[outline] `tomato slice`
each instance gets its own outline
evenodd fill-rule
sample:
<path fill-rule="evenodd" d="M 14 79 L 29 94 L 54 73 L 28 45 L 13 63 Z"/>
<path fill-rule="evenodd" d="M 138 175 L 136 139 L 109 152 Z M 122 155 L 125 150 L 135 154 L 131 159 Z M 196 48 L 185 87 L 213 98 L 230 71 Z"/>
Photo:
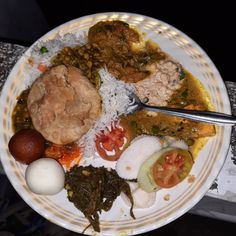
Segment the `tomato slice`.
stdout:
<path fill-rule="evenodd" d="M 110 161 L 117 161 L 124 150 L 129 144 L 131 141 L 131 134 L 128 128 L 126 128 L 119 126 L 120 127 L 111 128 L 111 131 L 103 132 L 99 135 L 97 136 L 96 141 L 96 148 L 100 156 L 104 159 Z"/>
<path fill-rule="evenodd" d="M 153 178 L 157 185 L 163 188 L 170 188 L 176 185 L 182 181 L 185 177 L 187 177 L 192 167 L 193 163 L 193 159 L 190 153 L 186 150 L 178 149 L 174 149 L 162 155 L 155 163 L 152 168 Z"/>

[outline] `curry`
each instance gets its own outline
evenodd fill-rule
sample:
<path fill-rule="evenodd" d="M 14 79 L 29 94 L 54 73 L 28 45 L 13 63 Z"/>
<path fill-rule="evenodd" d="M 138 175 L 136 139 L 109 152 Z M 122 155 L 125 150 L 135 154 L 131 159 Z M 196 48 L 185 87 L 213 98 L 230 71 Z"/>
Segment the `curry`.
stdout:
<path fill-rule="evenodd" d="M 160 113 L 151 112 L 143 110 L 135 113 L 121 118 L 121 123 L 130 126 L 135 136 L 142 134 L 144 134 L 164 137 L 165 136 L 170 136 L 185 140 L 188 145 L 191 146 L 191 150 L 195 158 L 201 146 L 206 142 L 205 137 L 215 136 L 215 126 L 209 124 L 197 122 L 185 119 L 167 115 Z M 203 110 L 213 110 L 212 106 L 209 101 L 209 97 L 207 93 L 202 86 L 199 81 L 192 76 L 189 72 L 185 71 L 185 78 L 180 88 L 174 92 L 169 101 L 167 106 L 171 107 L 188 109 Z"/>
<path fill-rule="evenodd" d="M 29 89 L 25 89 L 27 90 L 22 91 L 22 93 L 18 96 L 16 105 L 15 106 L 12 114 L 13 128 L 14 132 L 16 132 L 22 129 L 26 129 L 33 128 L 32 120 L 31 119 L 27 106 L 27 100 L 29 92 Z"/>
<path fill-rule="evenodd" d="M 97 88 L 100 84 L 99 76 L 97 72 L 99 68 L 106 66 L 110 72 L 117 78 L 129 82 L 137 82 L 147 77 L 150 73 L 146 68 L 146 64 L 164 59 L 166 56 L 157 45 L 147 41 L 142 51 L 136 49 L 135 47 L 141 41 L 139 33 L 137 32 L 124 22 L 118 21 L 114 21 L 112 22 L 100 22 L 90 28 L 88 36 L 88 43 L 81 47 L 80 46 L 72 48 L 68 47 L 65 48 L 54 57 L 52 61 L 53 65 L 64 64 L 68 64 L 80 68 L 84 73 Z"/>

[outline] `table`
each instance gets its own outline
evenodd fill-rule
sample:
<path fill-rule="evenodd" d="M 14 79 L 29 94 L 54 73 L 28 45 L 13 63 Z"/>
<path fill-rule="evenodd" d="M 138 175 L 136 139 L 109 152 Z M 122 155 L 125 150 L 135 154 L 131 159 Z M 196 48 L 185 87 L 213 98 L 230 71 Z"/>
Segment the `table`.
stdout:
<path fill-rule="evenodd" d="M 236 126 L 234 126 L 232 131 L 230 148 L 225 162 L 223 167 L 218 176 L 214 182 L 209 190 L 200 202 L 189 211 L 191 213 L 211 217 L 218 219 L 230 221 L 236 223 Z M 25 51 L 28 48 L 26 47 L 14 44 L 0 42 L 0 92 L 8 75 L 12 68 L 15 64 L 18 59 Z M 236 116 L 236 83 L 227 81 L 225 82 L 228 92 L 232 108 L 232 113 Z M 3 169 L 0 162 L 0 174 L 4 174 Z"/>

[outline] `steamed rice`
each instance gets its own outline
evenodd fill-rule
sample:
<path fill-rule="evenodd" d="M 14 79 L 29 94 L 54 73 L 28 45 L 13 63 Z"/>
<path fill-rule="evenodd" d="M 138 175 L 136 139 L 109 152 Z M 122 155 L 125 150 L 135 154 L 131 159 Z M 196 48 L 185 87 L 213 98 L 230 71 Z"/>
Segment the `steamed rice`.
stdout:
<path fill-rule="evenodd" d="M 108 129 L 113 126 L 117 123 L 120 116 L 128 113 L 127 110 L 130 101 L 129 98 L 130 93 L 134 92 L 135 90 L 134 86 L 132 85 L 116 79 L 113 75 L 112 76 L 105 67 L 98 72 L 101 78 L 101 86 L 99 90 L 99 93 L 103 101 L 102 106 L 102 113 L 93 127 L 80 139 L 78 143 L 83 147 L 83 157 L 93 157 L 96 151 L 95 142 L 96 137 L 100 132 Z M 52 58 L 58 53 L 65 47 L 69 47 L 82 46 L 87 43 L 87 33 L 84 33 L 77 36 L 73 34 L 67 34 L 63 36 L 57 35 L 54 39 L 46 41 L 39 40 L 37 44 L 33 46 L 29 53 L 24 54 L 30 62 L 27 66 L 26 71 L 29 81 L 26 81 L 27 86 L 30 86 L 34 80 L 40 76 L 42 72 L 39 71 L 37 67 L 41 63 L 50 67 Z M 43 47 L 46 47 L 48 52 L 42 54 L 39 50 Z"/>
<path fill-rule="evenodd" d="M 98 72 L 101 78 L 101 86 L 99 90 L 99 93 L 103 101 L 102 106 L 102 112 L 101 116 L 94 125 L 79 141 L 80 145 L 84 147 L 83 152 L 84 157 L 90 157 L 94 156 L 95 150 L 96 152 L 95 141 L 96 137 L 100 132 L 108 129 L 116 123 L 121 115 L 128 113 L 128 109 L 130 102 L 129 97 L 130 93 L 134 92 L 134 86 L 132 85 L 116 79 L 114 76 L 109 73 L 107 69 L 102 69 Z"/>
<path fill-rule="evenodd" d="M 30 86 L 35 79 L 39 77 L 42 73 L 42 72 L 38 70 L 38 66 L 39 64 L 43 64 L 48 67 L 51 66 L 51 62 L 52 58 L 56 56 L 63 48 L 68 47 L 82 46 L 87 43 L 87 32 L 82 32 L 81 34 L 77 35 L 69 33 L 66 34 L 62 36 L 58 34 L 56 35 L 54 39 L 46 40 L 47 41 L 40 40 L 34 45 L 32 46 L 31 50 L 27 51 L 24 55 L 26 58 L 28 62 L 25 69 L 26 72 L 24 76 L 25 80 L 27 86 Z M 47 53 L 41 53 L 40 50 L 43 46 L 47 49 Z"/>

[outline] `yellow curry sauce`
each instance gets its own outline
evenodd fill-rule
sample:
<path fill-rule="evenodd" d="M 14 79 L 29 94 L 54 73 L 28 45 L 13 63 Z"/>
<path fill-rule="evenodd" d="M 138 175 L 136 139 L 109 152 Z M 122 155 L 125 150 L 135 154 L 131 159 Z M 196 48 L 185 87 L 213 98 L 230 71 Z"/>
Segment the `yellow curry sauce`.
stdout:
<path fill-rule="evenodd" d="M 185 140 L 188 145 L 191 152 L 195 158 L 200 150 L 206 143 L 209 137 L 215 135 L 215 126 L 203 123 L 191 121 L 186 119 L 180 118 L 159 113 L 151 112 L 142 110 L 127 116 L 123 116 L 121 119 L 121 124 L 130 125 L 135 137 L 141 134 L 145 134 L 159 136 L 161 137 L 168 136 L 174 137 Z M 168 102 L 168 107 L 172 107 L 189 109 L 206 110 L 213 110 L 208 93 L 204 88 L 200 81 L 195 78 L 189 72 L 185 71 L 185 77 L 183 83 L 179 89 L 175 91 Z"/>

